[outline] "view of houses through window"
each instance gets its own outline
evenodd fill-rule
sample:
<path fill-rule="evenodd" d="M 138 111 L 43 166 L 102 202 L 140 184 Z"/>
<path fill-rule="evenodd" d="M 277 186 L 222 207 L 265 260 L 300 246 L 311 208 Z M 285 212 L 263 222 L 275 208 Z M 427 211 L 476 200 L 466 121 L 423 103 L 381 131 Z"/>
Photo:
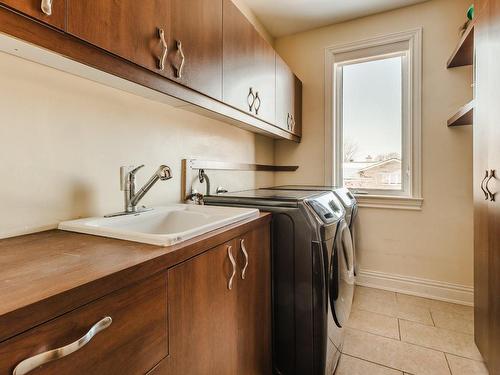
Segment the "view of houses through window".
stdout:
<path fill-rule="evenodd" d="M 348 63 L 342 66 L 342 116 L 343 164 L 342 173 L 344 186 L 360 190 L 403 190 L 402 171 L 402 131 L 403 91 L 402 82 L 403 56 L 392 57 L 382 57 L 363 62 Z"/>

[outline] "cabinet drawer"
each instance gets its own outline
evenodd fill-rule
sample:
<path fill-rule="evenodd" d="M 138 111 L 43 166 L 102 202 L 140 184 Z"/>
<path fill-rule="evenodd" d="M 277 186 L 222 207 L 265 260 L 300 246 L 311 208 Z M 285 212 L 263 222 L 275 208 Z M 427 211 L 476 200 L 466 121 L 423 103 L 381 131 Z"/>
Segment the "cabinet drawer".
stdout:
<path fill-rule="evenodd" d="M 108 327 L 95 334 L 86 345 L 64 357 L 47 363 L 29 372 L 30 375 L 49 374 L 135 374 L 144 374 L 168 355 L 167 316 L 167 293 L 166 274 L 150 278 L 133 286 L 122 289 L 8 340 L 0 344 L 0 374 L 11 374 L 16 366 L 22 361 L 41 353 L 73 343 L 83 337 L 98 322 L 109 323 L 109 319 L 103 321 L 107 316 L 113 320 Z"/>

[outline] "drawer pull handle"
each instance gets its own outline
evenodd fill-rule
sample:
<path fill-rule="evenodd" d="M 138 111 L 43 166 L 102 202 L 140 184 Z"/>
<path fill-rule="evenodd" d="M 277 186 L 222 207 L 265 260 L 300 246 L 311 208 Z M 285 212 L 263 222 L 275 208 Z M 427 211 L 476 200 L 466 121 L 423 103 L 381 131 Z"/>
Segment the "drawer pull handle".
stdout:
<path fill-rule="evenodd" d="M 68 345 L 39 354 L 22 361 L 17 365 L 13 371 L 12 375 L 25 375 L 42 365 L 67 356 L 79 350 L 92 340 L 94 336 L 110 326 L 112 322 L 112 318 L 108 316 L 104 318 L 92 326 L 88 332 L 81 338 Z"/>
<path fill-rule="evenodd" d="M 259 92 L 256 92 L 255 97 L 255 103 L 254 105 L 255 113 L 257 116 L 261 105 L 261 100 L 259 96 Z"/>
<path fill-rule="evenodd" d="M 159 58 L 158 59 L 158 67 L 161 72 L 165 69 L 165 61 L 168 51 L 168 46 L 165 39 L 165 34 L 163 29 L 162 28 L 158 28 L 158 34 L 160 41 L 162 45 L 162 52 Z"/>
<path fill-rule="evenodd" d="M 251 87 L 250 87 L 248 96 L 247 97 L 247 102 L 249 107 L 249 111 L 251 112 L 253 111 L 253 107 L 255 102 L 255 96 L 253 92 L 253 88 Z"/>
<path fill-rule="evenodd" d="M 176 68 L 176 77 L 178 78 L 182 78 L 182 74 L 185 62 L 185 56 L 183 52 L 182 45 L 182 43 L 179 39 L 176 43 L 178 52 L 181 58 L 181 60 L 180 64 L 178 68 Z"/>
<path fill-rule="evenodd" d="M 41 3 L 41 9 L 43 13 L 49 16 L 52 14 L 52 4 L 53 0 L 42 0 Z"/>
<path fill-rule="evenodd" d="M 245 257 L 245 264 L 242 270 L 241 277 L 244 281 L 249 262 L 249 258 L 248 255 L 244 242 L 246 240 L 242 239 L 241 238 L 240 246 L 243 253 Z"/>
<path fill-rule="evenodd" d="M 232 273 L 228 282 L 228 289 L 231 290 L 232 290 L 233 283 L 234 277 L 236 273 L 236 263 L 232 253 L 232 246 L 228 246 L 227 248 L 228 256 L 232 266 Z"/>

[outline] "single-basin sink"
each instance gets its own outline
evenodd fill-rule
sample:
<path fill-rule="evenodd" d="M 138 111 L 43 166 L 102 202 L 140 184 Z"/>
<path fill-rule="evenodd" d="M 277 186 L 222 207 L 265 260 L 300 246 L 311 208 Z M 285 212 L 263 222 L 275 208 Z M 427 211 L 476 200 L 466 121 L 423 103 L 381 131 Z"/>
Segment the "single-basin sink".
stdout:
<path fill-rule="evenodd" d="M 95 217 L 61 222 L 58 229 L 120 239 L 162 246 L 170 246 L 217 229 L 246 219 L 259 217 L 259 210 L 253 209 L 226 207 L 191 205 L 180 204 L 155 208 L 149 211 L 129 215 L 105 218 L 106 217 Z"/>

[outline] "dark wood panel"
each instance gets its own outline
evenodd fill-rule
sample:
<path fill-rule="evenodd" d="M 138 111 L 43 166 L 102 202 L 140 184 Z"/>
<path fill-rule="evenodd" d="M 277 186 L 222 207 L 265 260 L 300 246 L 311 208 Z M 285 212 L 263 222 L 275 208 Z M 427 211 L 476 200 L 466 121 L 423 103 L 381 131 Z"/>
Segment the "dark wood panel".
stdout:
<path fill-rule="evenodd" d="M 239 267 L 237 289 L 238 325 L 238 343 L 239 369 L 238 374 L 255 375 L 272 374 L 271 319 L 271 269 L 270 246 L 270 232 L 268 227 L 262 227 L 251 231 L 236 239 L 238 254 L 237 258 Z M 244 280 L 240 277 L 245 264 L 245 257 L 242 250 L 242 240 L 248 254 L 248 264 Z"/>
<path fill-rule="evenodd" d="M 269 214 L 261 214 L 260 218 L 234 224 L 170 247 L 161 247 L 82 234 L 59 231 L 51 231 L 13 238 L 0 240 L 0 342 L 28 329 L 65 313 L 125 286 L 138 281 L 210 249 L 260 225 L 269 225 L 270 218 Z"/>
<path fill-rule="evenodd" d="M 169 297 L 169 317 L 171 357 L 169 361 L 169 373 L 176 374 L 204 375 L 209 374 L 231 375 L 238 374 L 237 326 L 239 322 L 235 313 L 237 300 L 236 289 L 228 290 L 228 281 L 233 270 L 228 256 L 228 249 L 235 251 L 233 240 L 182 264 L 168 271 Z"/>
<path fill-rule="evenodd" d="M 224 82 L 223 89 L 224 102 L 249 113 L 253 113 L 268 122 L 275 123 L 276 119 L 275 94 L 276 88 L 276 55 L 273 49 L 258 33 L 253 26 L 232 2 L 231 0 L 223 0 L 223 78 Z M 251 87 L 254 94 L 258 93 L 261 103 L 258 113 L 250 111 L 247 99 Z"/>
<path fill-rule="evenodd" d="M 294 97 L 295 105 L 294 107 L 295 113 L 294 117 L 295 121 L 295 127 L 293 132 L 298 138 L 302 137 L 302 130 L 303 126 L 302 121 L 302 83 L 299 78 L 295 76 L 295 93 Z"/>
<path fill-rule="evenodd" d="M 218 100 L 222 100 L 222 0 L 172 0 L 171 22 L 172 36 L 174 41 L 171 56 L 171 60 L 175 72 L 174 79 L 179 82 L 195 90 Z M 182 57 L 178 45 L 179 41 L 184 55 L 184 61 L 181 78 L 179 76 L 179 68 L 182 62 Z"/>
<path fill-rule="evenodd" d="M 163 29 L 166 41 L 169 45 L 170 27 L 170 0 L 148 0 L 144 1 L 126 0 L 115 1 L 111 0 L 67 0 L 68 15 L 67 20 L 67 31 L 81 39 L 149 69 L 171 77 L 173 73 L 169 64 L 165 60 L 165 72 L 160 72 L 158 64 L 163 49 L 159 36 L 158 29 Z"/>
<path fill-rule="evenodd" d="M 473 127 L 474 157 L 473 194 L 474 204 L 474 328 L 475 342 L 485 360 L 489 360 L 489 281 L 488 213 L 488 201 L 482 188 L 488 169 L 488 129 L 489 107 L 488 100 L 489 70 L 488 41 L 489 15 L 483 11 L 476 23 L 475 30 L 476 41 L 475 45 L 476 63 L 475 71 L 476 75 L 474 80 L 476 87 L 474 121 L 477 125 Z"/>
<path fill-rule="evenodd" d="M 489 302 L 489 343 L 488 364 L 491 375 L 500 375 L 500 369 L 500 193 L 500 181 L 498 177 L 500 173 L 500 129 L 499 125 L 500 111 L 500 93 L 498 84 L 500 83 L 500 0 L 489 0 L 488 29 L 488 44 L 487 49 L 489 53 L 489 68 L 487 77 L 488 81 L 487 86 L 488 91 L 484 94 L 489 99 L 488 106 L 488 118 L 487 122 L 488 132 L 488 169 L 495 172 L 493 177 L 487 185 L 487 189 L 496 196 L 490 198 L 488 210 L 489 221 L 488 232 L 488 261 L 489 269 L 488 274 L 489 282 L 488 286 Z"/>
<path fill-rule="evenodd" d="M 19 362 L 34 355 L 72 343 L 84 335 L 95 323 L 108 316 L 112 318 L 112 323 L 108 328 L 99 333 L 85 346 L 68 356 L 49 363 L 33 371 L 33 374 L 83 374 L 128 374 L 132 375 L 145 373 L 168 355 L 167 326 L 167 293 L 166 274 L 162 274 L 136 285 L 121 290 L 13 338 L 0 344 L 0 374 L 10 374 Z"/>
<path fill-rule="evenodd" d="M 42 0 L 1 0 L 0 4 L 4 4 L 13 9 L 50 25 L 59 29 L 64 30 L 66 26 L 66 0 L 53 0 L 50 15 L 45 14 L 41 9 Z"/>

